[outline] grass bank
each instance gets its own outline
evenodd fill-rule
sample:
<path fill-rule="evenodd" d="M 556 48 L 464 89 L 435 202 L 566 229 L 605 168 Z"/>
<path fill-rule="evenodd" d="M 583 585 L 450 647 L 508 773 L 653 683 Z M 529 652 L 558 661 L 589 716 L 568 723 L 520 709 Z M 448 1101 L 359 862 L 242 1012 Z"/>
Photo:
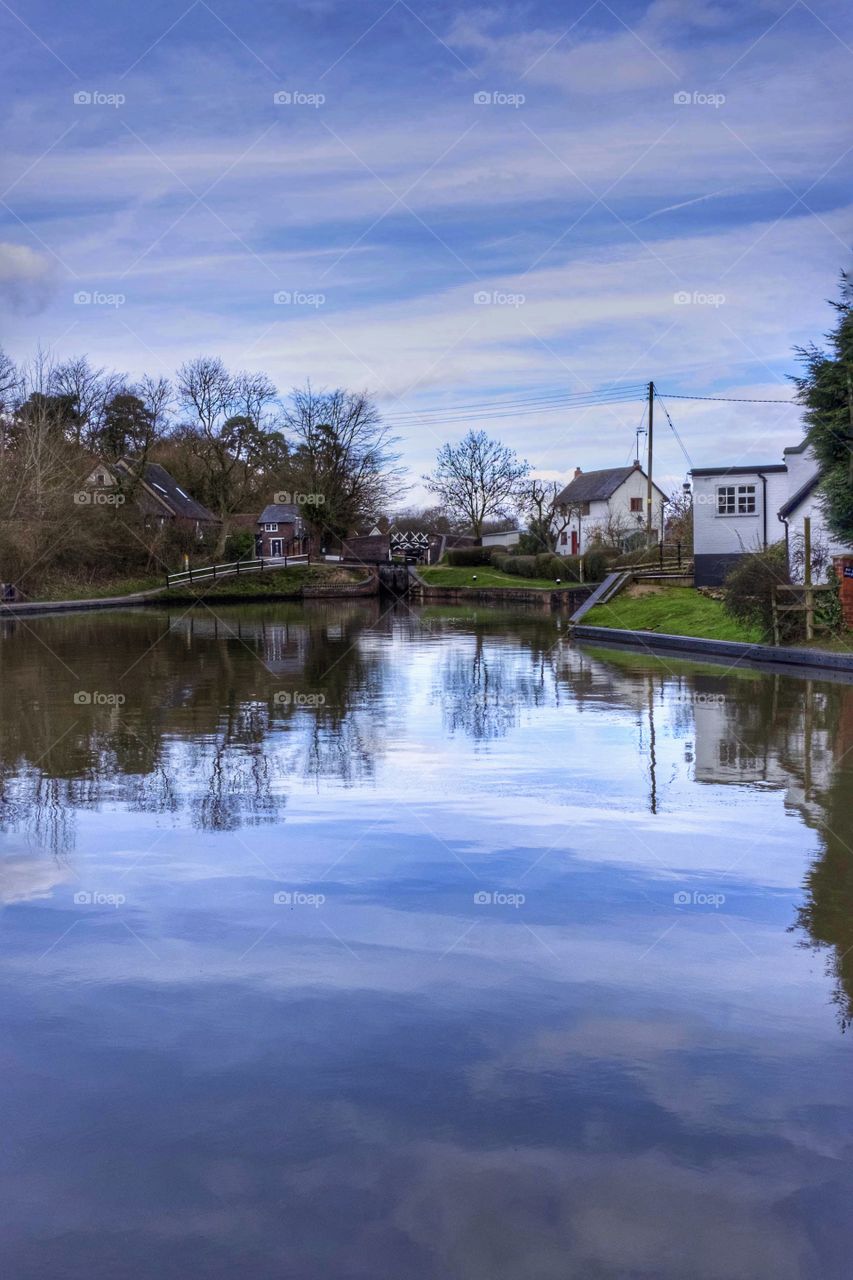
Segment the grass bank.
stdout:
<path fill-rule="evenodd" d="M 164 593 L 164 600 L 226 599 L 231 598 L 244 600 L 277 597 L 298 598 L 306 586 L 333 585 L 348 586 L 363 581 L 365 577 L 364 571 L 345 568 L 335 565 L 292 566 L 231 576 L 214 580 L 210 578 L 192 585 L 185 583 Z"/>
<path fill-rule="evenodd" d="M 163 600 L 191 600 L 203 598 L 230 598 L 250 599 L 274 596 L 299 597 L 306 586 L 338 584 L 347 585 L 363 580 L 365 573 L 331 564 L 286 567 L 213 579 L 209 577 L 194 584 L 185 583 L 162 592 Z M 165 586 L 165 575 L 161 573 L 155 576 L 113 579 L 84 582 L 78 580 L 58 579 L 44 585 L 38 592 L 24 598 L 35 603 L 68 600 L 82 600 L 129 596 Z"/>
<path fill-rule="evenodd" d="M 721 602 L 684 587 L 659 587 L 648 584 L 636 584 L 619 595 L 610 603 L 594 607 L 582 619 L 582 625 L 608 627 L 618 630 L 640 630 L 677 635 L 757 643 L 763 641 L 759 628 L 742 624 L 726 613 Z"/>
<path fill-rule="evenodd" d="M 558 585 L 556 579 L 528 578 L 504 573 L 489 566 L 454 566 L 439 565 L 426 567 L 418 567 L 417 572 L 424 582 L 431 586 L 462 588 L 481 588 L 504 587 L 519 589 L 555 590 L 563 587 L 579 585 L 567 579 L 562 579 Z"/>

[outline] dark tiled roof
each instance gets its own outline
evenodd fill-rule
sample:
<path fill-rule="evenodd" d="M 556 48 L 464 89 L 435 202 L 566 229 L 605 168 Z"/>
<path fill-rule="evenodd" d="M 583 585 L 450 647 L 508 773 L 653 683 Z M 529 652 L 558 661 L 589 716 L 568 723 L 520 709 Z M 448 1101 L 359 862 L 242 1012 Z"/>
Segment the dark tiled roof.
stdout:
<path fill-rule="evenodd" d="M 779 510 L 778 515 L 783 519 L 785 519 L 794 512 L 804 499 L 810 495 L 818 485 L 820 478 L 820 472 L 816 471 L 813 476 L 798 489 Z"/>
<path fill-rule="evenodd" d="M 158 463 L 146 463 L 141 479 L 168 508 L 176 517 L 208 523 L 218 523 L 218 517 L 179 486 L 169 472 Z M 132 473 L 135 465 L 131 462 L 123 460 L 117 464 L 117 468 L 126 473 Z"/>
<path fill-rule="evenodd" d="M 722 476 L 735 475 L 748 475 L 764 473 L 777 473 L 787 471 L 787 464 L 755 464 L 750 465 L 723 467 L 715 467 L 693 468 L 689 474 L 696 476 L 709 476 L 718 475 Z"/>
<path fill-rule="evenodd" d="M 619 468 L 604 469 L 582 473 L 570 482 L 557 497 L 557 504 L 564 505 L 578 502 L 607 501 L 625 481 L 636 472 L 645 478 L 645 473 L 639 468 L 628 466 Z"/>
<path fill-rule="evenodd" d="M 284 503 L 273 503 L 265 507 L 258 518 L 257 523 L 295 523 L 300 515 L 300 509 L 296 504 Z"/>

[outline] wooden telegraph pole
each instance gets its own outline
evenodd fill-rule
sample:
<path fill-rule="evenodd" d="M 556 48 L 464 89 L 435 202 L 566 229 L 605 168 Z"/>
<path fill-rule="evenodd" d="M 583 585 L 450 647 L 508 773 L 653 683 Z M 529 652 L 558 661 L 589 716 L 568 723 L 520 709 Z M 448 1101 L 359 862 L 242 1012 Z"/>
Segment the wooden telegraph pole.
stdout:
<path fill-rule="evenodd" d="M 653 457 L 653 419 L 654 397 L 654 383 L 650 380 L 648 388 L 648 437 L 647 472 L 646 525 L 648 542 L 651 543 L 654 522 L 653 511 L 653 484 L 652 479 Z"/>

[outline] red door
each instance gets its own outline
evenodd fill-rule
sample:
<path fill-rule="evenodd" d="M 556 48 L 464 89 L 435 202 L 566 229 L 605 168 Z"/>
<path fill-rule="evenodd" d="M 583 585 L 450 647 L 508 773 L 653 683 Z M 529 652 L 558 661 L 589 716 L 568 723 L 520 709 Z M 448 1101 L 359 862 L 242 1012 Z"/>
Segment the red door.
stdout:
<path fill-rule="evenodd" d="M 571 554 L 574 556 L 578 554 L 578 534 L 576 530 L 572 530 L 571 535 Z"/>

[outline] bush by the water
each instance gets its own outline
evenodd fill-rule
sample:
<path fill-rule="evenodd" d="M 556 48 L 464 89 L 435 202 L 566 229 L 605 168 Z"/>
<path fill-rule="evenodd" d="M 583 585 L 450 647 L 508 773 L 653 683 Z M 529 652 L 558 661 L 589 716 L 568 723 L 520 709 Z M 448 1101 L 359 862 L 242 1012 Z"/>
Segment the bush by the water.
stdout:
<path fill-rule="evenodd" d="M 492 562 L 490 558 L 492 548 L 479 546 L 468 546 L 448 549 L 445 554 L 446 563 L 451 566 L 469 566 L 486 565 Z"/>
<path fill-rule="evenodd" d="M 600 582 L 607 576 L 608 568 L 608 557 L 604 549 L 599 547 L 594 547 L 586 552 L 583 557 L 584 571 L 584 578 L 586 582 Z"/>
<path fill-rule="evenodd" d="M 730 615 L 743 623 L 760 626 L 764 640 L 773 640 L 773 586 L 790 582 L 785 545 L 781 541 L 763 550 L 742 556 L 726 577 L 723 592 L 724 607 Z M 802 618 L 799 613 L 780 613 L 780 638 L 783 643 L 798 639 L 802 630 Z"/>

